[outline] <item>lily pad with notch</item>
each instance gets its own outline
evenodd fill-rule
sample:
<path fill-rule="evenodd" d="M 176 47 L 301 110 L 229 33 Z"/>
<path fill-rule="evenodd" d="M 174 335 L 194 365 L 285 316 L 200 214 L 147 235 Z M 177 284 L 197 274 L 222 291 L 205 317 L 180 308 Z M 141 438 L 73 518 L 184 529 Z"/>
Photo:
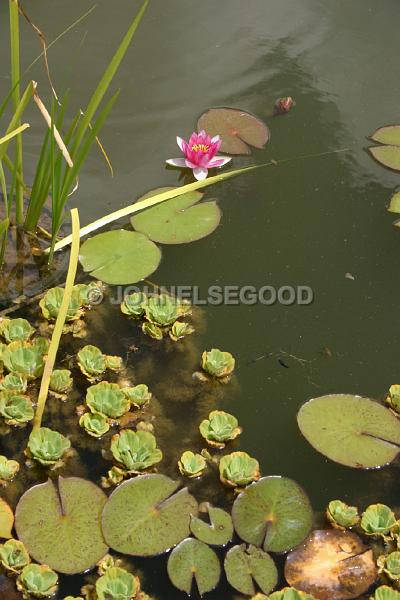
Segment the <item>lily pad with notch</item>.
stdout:
<path fill-rule="evenodd" d="M 222 509 L 207 504 L 207 509 L 210 521 L 210 525 L 196 516 L 191 516 L 190 526 L 190 530 L 195 537 L 206 544 L 218 546 L 224 546 L 232 540 L 234 531 L 231 515 Z"/>
<path fill-rule="evenodd" d="M 106 283 L 118 285 L 135 283 L 150 275 L 158 268 L 161 258 L 161 251 L 154 243 L 141 233 L 123 230 L 115 230 L 98 234 L 84 242 L 80 250 L 80 261 L 85 272 L 90 272 L 91 276 Z"/>
<path fill-rule="evenodd" d="M 101 529 L 101 514 L 107 498 L 103 491 L 92 482 L 76 477 L 64 478 L 60 477 L 56 483 L 49 479 L 46 483 L 34 486 L 24 493 L 19 502 L 16 509 L 15 521 L 18 538 L 24 543 L 31 557 L 39 563 L 44 564 L 61 573 L 74 574 L 86 571 L 94 566 L 108 551 Z"/>
<path fill-rule="evenodd" d="M 391 170 L 400 171 L 400 125 L 389 125 L 377 129 L 370 137 L 370 139 L 381 144 L 380 146 L 374 146 L 369 148 L 369 151 L 376 161 Z"/>
<path fill-rule="evenodd" d="M 195 582 L 200 596 L 215 589 L 219 582 L 221 574 L 221 567 L 218 557 L 215 552 L 204 543 L 198 540 L 191 538 L 187 538 L 180 543 L 172 552 L 168 561 L 168 574 L 171 581 L 176 588 L 190 595 L 192 590 L 193 583 Z"/>
<path fill-rule="evenodd" d="M 187 488 L 178 490 L 180 483 L 160 474 L 148 474 L 139 476 L 120 485 L 111 495 L 104 509 L 102 518 L 104 535 L 107 542 L 112 549 L 125 554 L 137 556 L 154 556 L 164 553 L 187 537 L 190 533 L 189 527 L 191 515 L 198 515 L 198 504 L 194 497 L 189 494 Z"/>
<path fill-rule="evenodd" d="M 293 480 L 277 476 L 272 476 L 263 478 L 247 487 L 237 498 L 233 506 L 232 514 L 234 526 L 237 533 L 242 540 L 248 543 L 272 552 L 284 552 L 293 548 L 303 541 L 309 533 L 312 527 L 313 513 L 309 499 L 300 486 Z"/>
<path fill-rule="evenodd" d="M 390 410 L 370 399 L 352 395 L 339 394 L 323 396 L 310 400 L 300 408 L 297 418 L 299 428 L 306 439 L 315 449 L 335 462 L 351 467 L 368 469 L 381 467 L 390 463 L 395 459 L 400 450 L 400 422 Z"/>
<path fill-rule="evenodd" d="M 192 191 L 145 210 L 131 218 L 131 224 L 135 230 L 142 233 L 155 242 L 166 244 L 178 244 L 189 243 L 204 238 L 213 232 L 219 225 L 221 218 L 221 212 L 215 200 L 199 203 L 204 194 L 197 191 Z M 145 199 L 157 194 L 171 190 L 173 187 L 162 187 L 149 192 L 139 200 Z"/>
<path fill-rule="evenodd" d="M 278 582 L 278 570 L 273 560 L 270 555 L 259 548 L 252 546 L 247 547 L 243 544 L 235 546 L 229 550 L 226 556 L 224 564 L 226 576 L 228 581 L 232 587 L 241 593 L 247 595 L 252 595 L 256 594 L 256 584 L 264 594 L 268 594 L 274 589 Z"/>
<path fill-rule="evenodd" d="M 305 542 L 288 555 L 285 566 L 285 577 L 289 584 L 303 591 L 311 594 L 320 600 L 347 600 L 358 598 L 371 587 L 377 578 L 377 570 L 372 551 L 356 534 L 347 531 L 331 530 L 318 530 L 313 532 Z"/>
<path fill-rule="evenodd" d="M 220 148 L 222 152 L 233 155 L 250 154 L 250 146 L 262 149 L 269 140 L 270 136 L 270 131 L 266 124 L 258 118 L 250 113 L 239 109 L 231 108 L 211 108 L 204 113 L 198 120 L 198 131 L 204 130 L 211 136 L 219 135 L 221 139 L 222 143 Z"/>

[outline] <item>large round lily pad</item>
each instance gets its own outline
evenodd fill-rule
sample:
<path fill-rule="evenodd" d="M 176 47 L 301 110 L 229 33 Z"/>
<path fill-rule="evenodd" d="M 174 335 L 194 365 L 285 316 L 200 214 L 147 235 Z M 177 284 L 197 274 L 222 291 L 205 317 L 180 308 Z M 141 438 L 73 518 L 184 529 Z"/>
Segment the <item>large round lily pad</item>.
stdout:
<path fill-rule="evenodd" d="M 313 512 L 308 498 L 300 486 L 294 481 L 287 478 L 274 476 L 263 478 L 246 488 L 237 498 L 233 506 L 232 515 L 235 529 L 242 540 L 262 548 L 266 551 L 279 552 L 284 552 L 293 548 L 303 541 L 308 534 L 312 526 Z"/>
<path fill-rule="evenodd" d="M 314 596 L 320 600 L 348 600 L 357 598 L 367 591 L 377 578 L 377 571 L 372 550 L 368 548 L 356 534 L 337 530 L 319 530 L 313 532 L 304 543 L 288 555 L 285 567 L 285 577 L 289 584 Z"/>
<path fill-rule="evenodd" d="M 210 525 L 196 516 L 192 516 L 190 524 L 190 529 L 193 535 L 198 539 L 209 545 L 223 546 L 229 543 L 232 539 L 234 531 L 231 515 L 222 509 L 208 505 L 207 509 L 210 521 Z"/>
<path fill-rule="evenodd" d="M 388 464 L 394 460 L 400 450 L 400 421 L 394 416 L 392 412 L 373 400 L 356 396 L 339 394 L 319 397 L 309 401 L 301 407 L 297 417 L 299 427 L 303 435 L 314 448 L 335 462 L 357 468 L 374 468 Z"/>
<path fill-rule="evenodd" d="M 191 515 L 197 515 L 198 505 L 194 497 L 189 494 L 186 488 L 177 491 L 180 483 L 160 474 L 151 474 L 137 477 L 122 484 L 111 495 L 104 509 L 103 516 L 103 530 L 106 541 L 115 551 L 130 555 L 143 556 L 149 556 L 161 554 L 177 544 L 189 535 L 190 531 L 189 527 Z"/>
<path fill-rule="evenodd" d="M 101 514 L 107 498 L 103 491 L 93 483 L 77 477 L 65 478 L 60 477 L 57 484 L 50 481 L 30 488 L 21 498 L 17 506 L 15 518 L 16 530 L 19 538 L 25 545 L 32 558 L 38 562 L 49 566 L 60 573 L 71 574 L 83 572 L 94 566 L 109 551 L 101 531 Z"/>
<path fill-rule="evenodd" d="M 131 218 L 133 228 L 142 233 L 155 242 L 166 244 L 180 244 L 192 242 L 205 237 L 213 232 L 220 223 L 221 212 L 215 200 L 198 204 L 204 194 L 194 191 L 182 195 L 145 210 Z M 146 194 L 141 200 L 174 188 L 165 187 L 156 189 Z"/>
<path fill-rule="evenodd" d="M 154 243 L 141 233 L 122 230 L 115 230 L 96 235 L 84 242 L 80 250 L 80 261 L 84 270 L 89 273 L 95 278 L 110 284 L 129 284 L 137 282 L 148 276 L 156 270 L 161 260 L 161 251 Z"/>
<path fill-rule="evenodd" d="M 204 130 L 211 136 L 220 135 L 222 142 L 221 147 L 221 151 L 229 154 L 250 154 L 250 150 L 249 145 L 258 148 L 263 148 L 270 138 L 270 133 L 266 124 L 255 116 L 245 111 L 231 108 L 212 108 L 205 112 L 198 120 L 198 131 Z"/>
<path fill-rule="evenodd" d="M 254 595 L 256 592 L 255 582 L 264 594 L 268 594 L 277 585 L 278 579 L 278 572 L 275 564 L 272 558 L 264 551 L 254 546 L 249 546 L 247 549 L 245 544 L 232 547 L 226 556 L 224 565 L 227 579 L 231 586 L 241 593 L 247 595 Z"/>
<path fill-rule="evenodd" d="M 190 595 L 194 580 L 197 586 L 200 596 L 216 588 L 220 580 L 221 570 L 219 559 L 214 551 L 201 541 L 191 538 L 187 538 L 180 543 L 172 552 L 168 561 L 168 574 L 174 586 Z"/>

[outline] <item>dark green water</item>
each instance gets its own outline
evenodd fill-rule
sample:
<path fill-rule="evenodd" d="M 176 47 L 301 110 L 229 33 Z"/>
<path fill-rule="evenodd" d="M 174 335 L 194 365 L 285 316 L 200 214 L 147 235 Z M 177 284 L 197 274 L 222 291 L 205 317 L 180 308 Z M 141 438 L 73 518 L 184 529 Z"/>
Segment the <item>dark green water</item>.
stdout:
<path fill-rule="evenodd" d="M 221 227 L 209 238 L 183 247 L 164 247 L 161 267 L 151 279 L 162 285 L 198 285 L 204 290 L 211 285 L 310 285 L 315 293 L 312 306 L 208 306 L 204 312 L 207 329 L 195 340 L 199 350 L 217 346 L 236 355 L 239 387 L 222 405 L 237 416 L 244 428 L 240 448 L 259 458 L 263 473 L 291 476 L 305 487 L 317 512 L 336 496 L 363 505 L 376 500 L 399 506 L 397 466 L 367 473 L 350 470 L 327 461 L 307 444 L 297 429 L 295 414 L 306 399 L 330 392 L 350 392 L 380 399 L 399 376 L 399 291 L 400 239 L 385 206 L 400 177 L 376 165 L 365 151 L 367 135 L 380 125 L 399 122 L 400 80 L 398 76 L 398 23 L 400 8 L 397 0 L 254 0 L 248 3 L 237 0 L 202 0 L 154 0 L 115 82 L 123 92 L 101 136 L 117 174 L 111 179 L 98 152 L 94 151 L 81 177 L 80 191 L 73 199 L 84 223 L 129 203 L 150 188 L 178 183 L 179 172 L 164 169 L 165 158 L 178 156 L 175 135 L 188 136 L 194 128 L 197 116 L 209 106 L 237 106 L 266 119 L 273 135 L 266 149 L 233 161 L 235 166 L 347 148 L 347 152 L 319 158 L 298 159 L 226 182 L 207 191 L 207 197 L 217 197 L 224 214 Z M 48 52 L 56 89 L 72 88 L 72 107 L 84 106 L 139 2 L 99 0 L 94 12 Z M 26 0 L 26 10 L 51 40 L 93 5 L 91 1 Z M 144 587 L 161 600 L 181 598 L 160 575 L 159 560 L 145 563 Z M 0 5 L 0 93 L 8 91 L 7 4 Z M 33 167 L 44 127 L 37 113 L 29 116 L 32 127 L 26 138 L 28 172 Z M 275 97 L 291 94 L 298 104 L 287 117 L 269 117 Z M 24 61 L 27 66 L 40 50 L 37 40 L 24 24 Z M 282 367 L 276 356 L 254 361 L 259 356 L 282 351 L 308 361 L 303 365 L 287 356 Z M 41 63 L 30 71 L 45 98 L 47 89 Z M 226 589 L 209 595 L 211 600 L 233 598 Z M 330 359 L 321 351 L 330 348 Z"/>

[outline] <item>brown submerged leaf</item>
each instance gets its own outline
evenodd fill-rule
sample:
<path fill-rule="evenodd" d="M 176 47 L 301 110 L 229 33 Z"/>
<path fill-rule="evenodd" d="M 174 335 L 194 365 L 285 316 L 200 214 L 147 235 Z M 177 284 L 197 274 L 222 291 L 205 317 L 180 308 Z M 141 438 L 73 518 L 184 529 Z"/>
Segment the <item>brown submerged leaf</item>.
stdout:
<path fill-rule="evenodd" d="M 356 534 L 337 530 L 317 530 L 312 533 L 306 541 L 288 555 L 285 567 L 285 577 L 290 585 L 315 596 L 320 600 L 348 600 L 357 598 L 369 589 L 377 577 L 377 571 L 372 551 Z"/>

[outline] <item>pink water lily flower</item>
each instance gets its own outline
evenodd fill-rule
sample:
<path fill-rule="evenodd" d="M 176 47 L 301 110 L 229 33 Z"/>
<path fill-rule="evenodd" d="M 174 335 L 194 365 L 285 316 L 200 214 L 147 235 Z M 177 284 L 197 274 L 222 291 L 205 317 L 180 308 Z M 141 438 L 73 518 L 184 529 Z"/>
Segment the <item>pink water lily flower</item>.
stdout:
<path fill-rule="evenodd" d="M 170 165 L 177 167 L 189 168 L 193 170 L 194 177 L 198 180 L 202 180 L 206 178 L 208 174 L 208 169 L 217 167 L 221 167 L 230 161 L 232 157 L 225 157 L 217 155 L 221 145 L 221 140 L 218 135 L 211 138 L 203 129 L 200 133 L 193 132 L 188 142 L 178 136 L 177 143 L 186 158 L 168 159 L 166 162 Z"/>

